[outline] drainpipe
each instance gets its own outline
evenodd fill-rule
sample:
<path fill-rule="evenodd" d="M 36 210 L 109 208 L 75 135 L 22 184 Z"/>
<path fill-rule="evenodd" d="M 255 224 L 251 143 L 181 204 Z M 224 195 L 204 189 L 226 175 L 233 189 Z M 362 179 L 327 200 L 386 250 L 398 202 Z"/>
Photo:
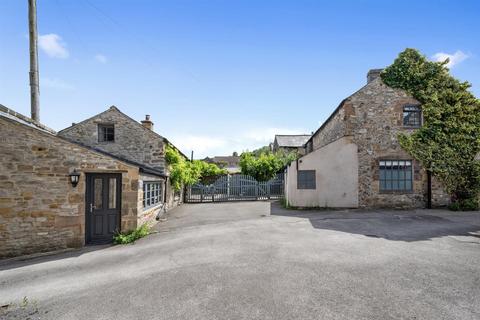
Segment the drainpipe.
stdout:
<path fill-rule="evenodd" d="M 427 170 L 427 208 L 430 209 L 432 208 L 432 175 L 430 170 Z"/>

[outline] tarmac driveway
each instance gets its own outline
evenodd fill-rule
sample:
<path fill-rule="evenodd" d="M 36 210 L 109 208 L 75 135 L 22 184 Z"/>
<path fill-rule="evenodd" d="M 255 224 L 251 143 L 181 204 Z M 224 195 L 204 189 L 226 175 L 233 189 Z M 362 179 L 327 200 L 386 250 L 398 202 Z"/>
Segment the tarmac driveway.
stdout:
<path fill-rule="evenodd" d="M 268 202 L 236 202 L 232 203 L 184 205 L 170 212 L 167 221 L 157 224 L 157 233 L 142 239 L 133 245 L 93 247 L 67 253 L 32 260 L 0 263 L 0 305 L 6 305 L 0 309 L 0 318 L 15 319 L 166 319 L 480 319 L 480 213 L 457 213 L 433 210 L 403 211 L 290 211 Z"/>

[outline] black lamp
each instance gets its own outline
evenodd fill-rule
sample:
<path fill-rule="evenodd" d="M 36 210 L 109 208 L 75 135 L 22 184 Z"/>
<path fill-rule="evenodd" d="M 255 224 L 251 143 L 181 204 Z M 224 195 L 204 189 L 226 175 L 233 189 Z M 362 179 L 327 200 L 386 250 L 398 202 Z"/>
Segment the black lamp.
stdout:
<path fill-rule="evenodd" d="M 80 173 L 75 170 L 77 169 L 74 169 L 72 173 L 69 174 L 70 180 L 71 183 L 73 187 L 76 187 L 79 181 L 80 177 Z"/>

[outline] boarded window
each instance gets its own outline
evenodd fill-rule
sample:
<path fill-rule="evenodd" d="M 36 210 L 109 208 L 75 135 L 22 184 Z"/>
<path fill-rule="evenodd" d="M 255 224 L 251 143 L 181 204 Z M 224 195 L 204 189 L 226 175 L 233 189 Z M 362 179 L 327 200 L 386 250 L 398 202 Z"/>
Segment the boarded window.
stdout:
<path fill-rule="evenodd" d="M 314 170 L 299 170 L 297 176 L 297 189 L 316 189 L 316 171 Z"/>
<path fill-rule="evenodd" d="M 407 105 L 409 106 L 404 106 L 403 111 L 403 125 L 407 127 L 420 127 L 421 125 L 421 109 L 419 106 Z"/>
<path fill-rule="evenodd" d="M 154 181 L 156 182 L 144 182 L 143 185 L 143 207 L 146 208 L 152 207 L 157 205 L 161 203 L 163 198 L 163 182 L 159 181 Z"/>
<path fill-rule="evenodd" d="M 413 187 L 413 182 L 412 161 L 408 160 L 383 160 L 379 161 L 380 183 L 380 191 L 386 192 L 397 191 L 411 191 Z"/>
<path fill-rule="evenodd" d="M 114 133 L 114 125 L 112 124 L 99 124 L 98 127 L 98 141 L 101 142 L 112 142 L 115 140 Z"/>

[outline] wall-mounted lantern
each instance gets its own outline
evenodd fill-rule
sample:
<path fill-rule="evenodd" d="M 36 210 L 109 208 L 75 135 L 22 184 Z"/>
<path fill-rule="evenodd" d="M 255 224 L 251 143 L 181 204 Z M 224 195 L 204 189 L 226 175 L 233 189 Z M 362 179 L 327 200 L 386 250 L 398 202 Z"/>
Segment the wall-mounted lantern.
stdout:
<path fill-rule="evenodd" d="M 75 170 L 77 169 L 74 169 L 72 173 L 69 174 L 70 180 L 71 183 L 73 187 L 76 187 L 79 181 L 80 177 L 80 173 Z"/>

